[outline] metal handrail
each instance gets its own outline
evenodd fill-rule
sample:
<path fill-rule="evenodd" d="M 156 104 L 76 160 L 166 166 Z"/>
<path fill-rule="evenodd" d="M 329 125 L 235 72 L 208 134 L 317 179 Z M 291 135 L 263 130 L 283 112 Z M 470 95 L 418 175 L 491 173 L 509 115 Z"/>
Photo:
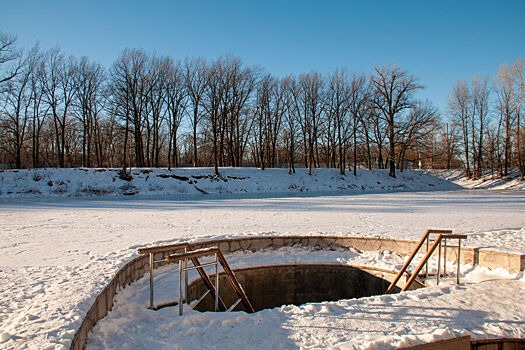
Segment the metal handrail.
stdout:
<path fill-rule="evenodd" d="M 453 234 L 451 230 L 442 230 L 429 229 L 425 233 L 412 253 L 388 288 L 386 294 L 391 294 L 403 274 L 405 274 L 407 269 L 425 242 L 426 240 L 427 250 L 425 255 L 416 269 L 416 270 L 409 274 L 409 278 L 402 290 L 404 291 L 408 289 L 413 282 L 417 277 L 423 266 L 426 266 L 426 275 L 428 278 L 428 260 L 439 246 L 438 262 L 437 284 L 439 284 L 441 261 L 441 256 L 442 240 L 445 244 L 444 261 L 444 272 L 446 275 L 446 257 L 447 239 L 458 239 L 458 247 L 457 270 L 456 282 L 459 283 L 460 267 L 461 240 L 467 238 L 467 235 Z M 431 247 L 429 247 L 430 237 L 431 234 L 438 234 Z"/>
<path fill-rule="evenodd" d="M 423 245 L 426 240 L 427 244 L 427 252 L 428 250 L 428 239 L 431 234 L 440 234 L 444 233 L 448 234 L 453 232 L 450 230 L 444 230 L 428 229 L 424 234 L 418 243 L 418 244 L 411 254 L 408 260 L 406 261 L 398 274 L 390 285 L 385 294 L 390 294 L 393 290 L 400 279 L 406 271 L 408 267 Z"/>
<path fill-rule="evenodd" d="M 206 285 L 208 289 L 198 300 L 193 306 L 194 309 L 210 292 L 214 296 L 215 302 L 215 311 L 231 311 L 242 301 L 247 312 L 256 312 L 246 295 L 246 294 L 226 260 L 226 259 L 218 247 L 214 247 L 188 251 L 189 244 L 176 245 L 169 246 L 169 250 L 184 249 L 184 253 L 179 253 L 171 254 L 158 261 L 153 260 L 154 253 L 167 252 L 166 246 L 162 250 L 145 248 L 142 253 L 150 255 L 150 308 L 155 309 L 153 298 L 153 264 L 156 262 L 179 263 L 179 315 L 183 314 L 183 301 L 187 299 L 188 279 L 187 275 L 188 271 L 194 269 L 198 271 L 201 278 Z M 226 274 L 228 280 L 239 299 L 228 309 L 219 295 L 219 263 Z M 208 266 L 215 266 L 215 283 L 212 283 L 204 268 Z M 215 255 L 215 262 L 201 264 L 198 259 L 199 257 Z M 183 273 L 186 274 L 185 282 L 183 285 Z M 193 266 L 188 266 L 188 261 L 192 262 Z M 174 305 L 172 303 L 167 305 Z"/>
<path fill-rule="evenodd" d="M 219 284 L 218 265 L 219 265 L 217 253 L 214 253 L 215 261 L 211 263 L 202 264 L 196 260 L 199 257 L 194 254 L 196 252 L 188 252 L 180 255 L 184 255 L 187 256 L 178 260 L 179 266 L 179 316 L 183 316 L 183 300 L 187 301 L 187 291 L 188 285 L 186 281 L 184 290 L 183 288 L 182 277 L 184 271 L 186 272 L 193 269 L 202 270 L 207 278 L 203 278 L 203 274 L 200 275 L 207 285 L 209 280 L 208 291 L 203 294 L 198 301 L 194 306 L 198 305 L 204 299 L 207 294 L 211 292 L 214 297 L 215 312 L 219 311 Z M 208 277 L 203 268 L 209 266 L 215 266 L 215 284 L 213 287 Z M 194 266 L 188 267 L 188 259 L 191 259 Z M 201 252 L 204 254 L 209 255 L 203 252 Z"/>

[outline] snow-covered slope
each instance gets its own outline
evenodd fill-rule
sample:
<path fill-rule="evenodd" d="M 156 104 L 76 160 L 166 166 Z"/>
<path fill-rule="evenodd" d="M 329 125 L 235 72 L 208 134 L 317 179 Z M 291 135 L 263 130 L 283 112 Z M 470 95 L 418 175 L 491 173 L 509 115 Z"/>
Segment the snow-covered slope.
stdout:
<path fill-rule="evenodd" d="M 359 170 L 357 177 L 349 173 L 343 176 L 334 169 L 314 169 L 312 176 L 308 176 L 305 169 L 298 169 L 295 174 L 288 174 L 287 169 L 271 169 L 261 170 L 253 168 L 221 168 L 219 176 L 213 174 L 213 170 L 209 168 L 179 168 L 171 170 L 163 169 L 132 169 L 130 181 L 122 179 L 118 169 L 45 169 L 0 171 L 0 197 L 6 198 L 21 197 L 29 198 L 38 197 L 69 197 L 138 195 L 186 197 L 190 195 L 216 194 L 221 195 L 235 194 L 239 195 L 276 194 L 294 194 L 307 193 L 344 194 L 376 192 L 450 190 L 460 187 L 423 171 L 406 171 L 397 173 L 397 178 L 390 178 L 387 170 Z"/>
<path fill-rule="evenodd" d="M 464 170 L 432 170 L 430 173 L 447 181 L 449 181 L 464 188 L 471 189 L 509 190 L 525 190 L 525 181 L 520 181 L 518 170 L 514 169 L 507 176 L 503 177 L 488 173 L 476 180 L 470 179 L 466 179 Z"/>

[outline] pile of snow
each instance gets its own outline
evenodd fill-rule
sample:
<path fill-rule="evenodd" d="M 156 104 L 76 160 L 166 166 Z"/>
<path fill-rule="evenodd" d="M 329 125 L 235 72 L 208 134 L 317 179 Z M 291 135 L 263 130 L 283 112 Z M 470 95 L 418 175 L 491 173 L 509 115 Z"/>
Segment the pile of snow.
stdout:
<path fill-rule="evenodd" d="M 287 169 L 271 169 L 261 170 L 253 168 L 220 168 L 220 175 L 215 175 L 211 168 L 144 169 L 131 169 L 130 177 L 122 176 L 119 169 L 99 169 L 76 168 L 66 169 L 0 170 L 0 197 L 8 198 L 19 197 L 31 198 L 36 197 L 82 197 L 105 196 L 161 196 L 182 197 L 207 194 L 219 195 L 238 194 L 251 194 L 255 195 L 316 193 L 349 194 L 369 192 L 451 190 L 459 187 L 442 179 L 420 171 L 410 171 L 398 172 L 397 178 L 388 177 L 388 170 L 359 170 L 357 177 L 349 173 L 343 176 L 335 169 L 314 169 L 312 175 L 307 175 L 306 169 L 298 169 L 295 174 L 288 174 Z"/>
<path fill-rule="evenodd" d="M 520 181 L 519 171 L 516 168 L 510 171 L 509 175 L 504 177 L 486 172 L 486 174 L 475 180 L 465 178 L 465 170 L 433 170 L 428 173 L 430 173 L 467 189 L 479 189 L 502 190 L 525 190 L 525 181 Z"/>

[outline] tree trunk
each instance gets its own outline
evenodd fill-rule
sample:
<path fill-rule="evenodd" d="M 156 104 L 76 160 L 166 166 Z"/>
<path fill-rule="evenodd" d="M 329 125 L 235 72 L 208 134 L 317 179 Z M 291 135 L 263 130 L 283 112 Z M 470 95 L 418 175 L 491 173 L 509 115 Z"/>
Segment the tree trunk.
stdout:
<path fill-rule="evenodd" d="M 395 149 L 394 128 L 394 119 L 392 114 L 390 117 L 389 115 L 389 176 L 394 178 L 396 177 L 395 170 Z"/>
<path fill-rule="evenodd" d="M 356 116 L 354 113 L 353 126 L 353 139 L 354 143 L 353 148 L 354 154 L 354 158 L 353 175 L 356 176 L 357 176 L 357 130 L 356 126 L 357 120 Z"/>

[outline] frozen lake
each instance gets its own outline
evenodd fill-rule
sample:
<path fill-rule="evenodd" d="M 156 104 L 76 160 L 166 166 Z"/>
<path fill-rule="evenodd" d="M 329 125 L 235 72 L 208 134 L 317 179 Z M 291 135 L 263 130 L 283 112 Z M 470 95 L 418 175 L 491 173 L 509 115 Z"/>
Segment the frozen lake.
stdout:
<path fill-rule="evenodd" d="M 508 191 L 452 191 L 448 192 L 415 192 L 342 196 L 298 197 L 234 199 L 202 198 L 198 200 L 143 199 L 132 198 L 120 199 L 5 200 L 0 203 L 0 235 L 2 255 L 0 262 L 2 266 L 35 266 L 52 264 L 71 265 L 87 262 L 93 257 L 137 246 L 163 242 L 175 239 L 192 239 L 199 237 L 269 233 L 284 234 L 332 234 L 359 235 L 416 239 L 428 228 L 441 228 L 452 229 L 455 233 L 478 234 L 482 232 L 506 229 L 517 229 L 525 227 L 525 193 Z M 525 251 L 524 242 L 502 242 L 493 243 L 504 250 Z M 477 245 L 476 241 L 467 240 L 467 245 Z"/>

